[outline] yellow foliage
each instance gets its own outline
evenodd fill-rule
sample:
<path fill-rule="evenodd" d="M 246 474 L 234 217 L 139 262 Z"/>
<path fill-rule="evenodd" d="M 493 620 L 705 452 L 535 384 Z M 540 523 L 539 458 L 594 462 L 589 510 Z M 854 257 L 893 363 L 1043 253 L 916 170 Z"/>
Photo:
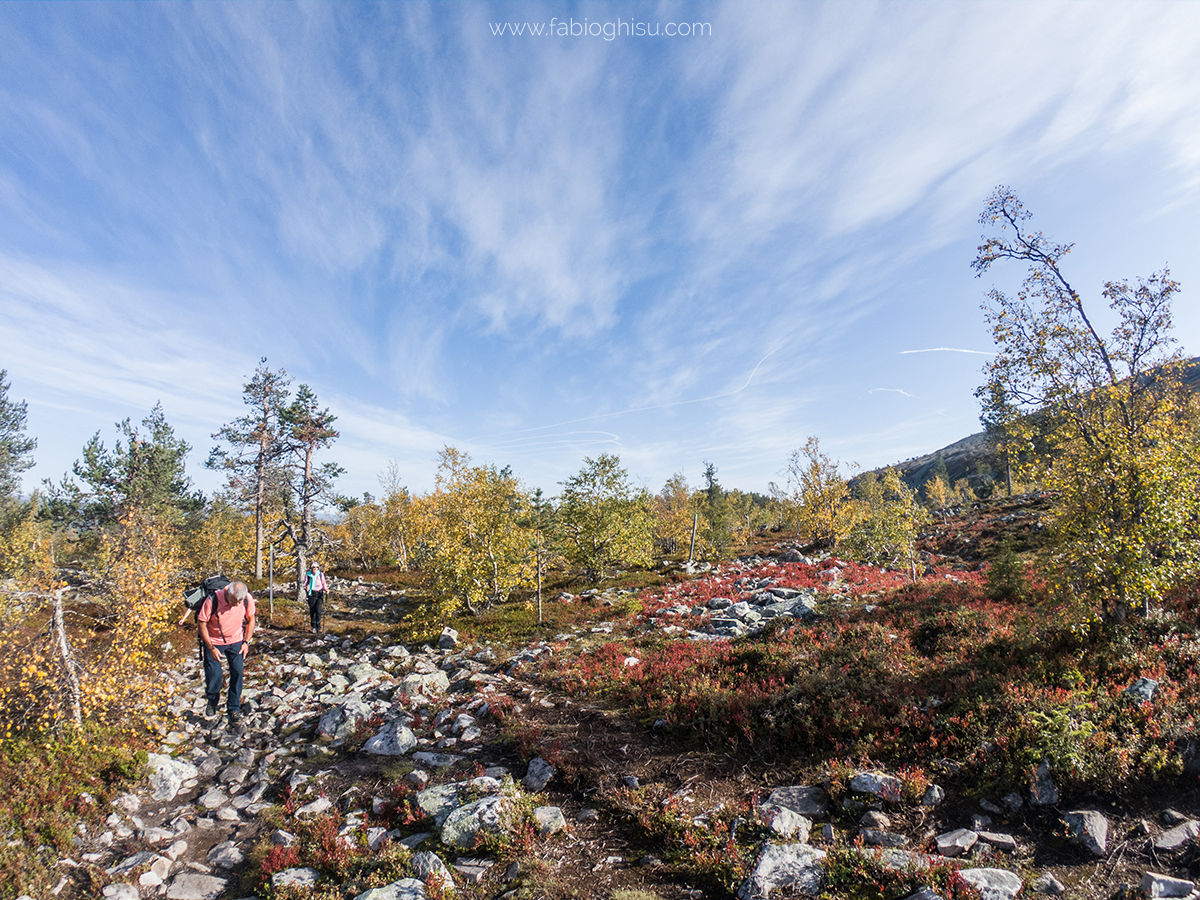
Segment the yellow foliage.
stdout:
<path fill-rule="evenodd" d="M 8 605 L 0 629 L 0 711 L 7 737 L 19 731 L 48 732 L 72 723 L 71 674 L 78 678 L 80 708 L 84 720 L 113 724 L 134 734 L 155 723 L 174 685 L 158 676 L 153 667 L 161 655 L 160 646 L 176 611 L 172 578 L 178 564 L 172 533 L 150 516 L 133 509 L 124 513 L 102 541 L 98 572 L 105 588 L 97 603 L 65 608 L 66 630 L 60 638 L 68 641 L 68 659 L 64 659 L 53 617 L 56 584 L 44 582 Z"/>
<path fill-rule="evenodd" d="M 667 555 L 686 555 L 690 546 L 693 527 L 695 523 L 696 542 L 693 554 L 695 559 L 706 559 L 711 553 L 712 549 L 703 536 L 708 527 L 707 519 L 699 513 L 698 497 L 691 492 L 684 474 L 676 473 L 666 483 L 662 491 L 654 497 L 654 539 L 660 551 Z"/>
<path fill-rule="evenodd" d="M 201 525 L 190 534 L 187 541 L 185 559 L 188 568 L 197 573 L 207 574 L 222 573 L 229 575 L 240 572 L 253 572 L 255 558 L 255 516 L 240 511 L 225 499 L 219 497 L 213 500 Z"/>
<path fill-rule="evenodd" d="M 792 452 L 787 465 L 787 482 L 792 491 L 787 498 L 791 520 L 795 525 L 799 535 L 806 536 L 809 542 L 831 548 L 847 535 L 854 523 L 853 512 L 848 484 L 839 471 L 839 463 L 820 451 L 817 437 L 809 437 L 803 447 Z"/>

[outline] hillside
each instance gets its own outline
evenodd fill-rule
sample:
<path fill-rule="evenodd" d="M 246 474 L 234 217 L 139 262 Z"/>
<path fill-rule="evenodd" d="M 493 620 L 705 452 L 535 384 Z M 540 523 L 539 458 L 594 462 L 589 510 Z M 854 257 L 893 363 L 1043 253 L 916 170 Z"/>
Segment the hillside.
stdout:
<path fill-rule="evenodd" d="M 981 595 L 974 551 L 1007 529 L 1036 533 L 1038 501 L 1026 497 L 947 519 L 923 538 L 928 577 L 909 588 L 902 574 L 803 553 L 778 538 L 695 579 L 676 575 L 640 593 L 616 587 L 550 601 L 544 626 L 517 608 L 462 622 L 433 644 L 405 644 L 393 636 L 411 601 L 405 591 L 382 584 L 335 582 L 328 635 L 311 635 L 295 626 L 304 618 L 281 602 L 247 669 L 247 729 L 239 735 L 206 720 L 194 652 L 179 653 L 167 676 L 178 689 L 171 726 L 150 757 L 151 778 L 89 821 L 70 859 L 60 861 L 55 896 L 62 898 L 410 898 L 446 896 L 438 881 L 449 876 L 460 898 L 615 898 L 619 900 L 787 896 L 789 891 L 898 900 L 929 884 L 940 896 L 1005 898 L 1029 890 L 1108 899 L 1123 885 L 1144 884 L 1149 891 L 1190 891 L 1200 810 L 1194 737 L 1179 708 L 1196 688 L 1196 673 L 1178 661 L 1200 658 L 1195 632 L 1173 630 L 1166 644 L 1147 633 L 1138 652 L 1115 657 L 1074 640 L 1053 621 L 1030 631 L 1023 604 L 994 604 Z M 1030 730 L 1018 697 L 1036 698 L 1049 731 Z M 1129 728 L 1151 724 L 1172 737 L 1138 744 Z M 1072 708 L 1076 732 L 1051 728 L 1056 708 Z M 1108 743 L 1079 742 L 1080 720 L 1091 722 Z M 1042 754 L 1053 763 L 1025 779 Z"/>
<path fill-rule="evenodd" d="M 939 455 L 944 460 L 951 483 L 966 478 L 974 490 L 980 488 L 986 480 L 993 477 L 998 480 L 1003 478 L 1004 462 L 988 441 L 985 433 L 981 431 L 970 435 L 930 453 L 893 464 L 906 484 L 916 491 L 932 477 Z M 1200 357 L 1192 357 L 1186 361 L 1182 381 L 1192 392 L 1200 393 Z"/>

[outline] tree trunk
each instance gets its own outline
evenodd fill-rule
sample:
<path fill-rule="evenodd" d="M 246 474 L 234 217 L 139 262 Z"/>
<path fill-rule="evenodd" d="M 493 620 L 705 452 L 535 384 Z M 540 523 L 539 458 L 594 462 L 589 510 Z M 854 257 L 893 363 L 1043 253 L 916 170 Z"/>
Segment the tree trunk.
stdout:
<path fill-rule="evenodd" d="M 77 728 L 82 728 L 81 694 L 77 671 L 78 664 L 72 655 L 65 630 L 63 603 L 65 588 L 57 590 L 53 593 L 54 603 L 54 625 L 60 657 L 70 693 L 73 722 Z"/>

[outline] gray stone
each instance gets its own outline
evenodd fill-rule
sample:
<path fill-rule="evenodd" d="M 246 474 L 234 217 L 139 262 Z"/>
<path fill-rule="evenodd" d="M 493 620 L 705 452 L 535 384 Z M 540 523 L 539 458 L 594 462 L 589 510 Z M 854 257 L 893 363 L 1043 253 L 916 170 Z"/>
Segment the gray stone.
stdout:
<path fill-rule="evenodd" d="M 1070 811 L 1064 817 L 1070 841 L 1084 847 L 1097 857 L 1106 856 L 1107 848 L 1108 822 L 1102 813 L 1094 810 Z"/>
<path fill-rule="evenodd" d="M 452 650 L 457 648 L 459 636 L 458 631 L 448 626 L 443 629 L 443 631 L 438 639 L 438 648 L 444 650 Z"/>
<path fill-rule="evenodd" d="M 454 887 L 454 880 L 449 870 L 441 858 L 432 852 L 420 852 L 413 855 L 412 864 L 414 874 L 424 882 L 428 884 L 431 878 L 438 880 L 443 889 Z"/>
<path fill-rule="evenodd" d="M 864 843 L 871 846 L 898 848 L 904 847 L 908 842 L 907 836 L 872 828 L 862 828 L 860 834 Z"/>
<path fill-rule="evenodd" d="M 319 877 L 318 871 L 308 867 L 297 867 L 282 870 L 273 874 L 271 879 L 273 887 L 281 887 L 288 886 L 309 888 L 315 886 Z"/>
<path fill-rule="evenodd" d="M 793 843 L 782 845 L 768 844 L 761 852 L 752 873 L 740 887 L 737 893 L 738 900 L 766 900 L 774 890 L 783 888 L 807 895 L 816 895 L 822 887 L 825 852 L 802 843 Z"/>
<path fill-rule="evenodd" d="M 157 857 L 155 853 L 148 851 L 139 851 L 117 863 L 106 870 L 106 874 L 110 876 L 119 876 L 131 871 L 143 865 L 147 865 Z"/>
<path fill-rule="evenodd" d="M 788 786 L 775 789 L 769 796 L 764 805 L 789 809 L 798 814 L 812 818 L 821 818 L 828 812 L 828 795 L 821 787 Z"/>
<path fill-rule="evenodd" d="M 229 804 L 229 798 L 224 792 L 214 786 L 208 790 L 199 800 L 199 804 L 204 808 L 210 810 L 218 809 Z"/>
<path fill-rule="evenodd" d="M 532 813 L 540 835 L 546 835 L 555 833 L 566 828 L 567 824 L 561 809 L 555 806 L 536 807 Z"/>
<path fill-rule="evenodd" d="M 112 884 L 104 887 L 102 891 L 102 896 L 111 900 L 139 900 L 139 893 L 136 887 L 129 884 L 122 883 L 118 884 Z M 23 895 L 23 897 L 28 897 L 28 895 Z"/>
<path fill-rule="evenodd" d="M 368 740 L 363 748 L 364 752 L 375 755 L 394 756 L 403 756 L 417 745 L 417 740 L 412 731 L 399 719 L 386 725 L 375 735 Z"/>
<path fill-rule="evenodd" d="M 1200 835 L 1200 822 L 1193 820 L 1189 820 L 1165 832 L 1153 841 L 1153 845 L 1156 850 L 1167 852 L 1172 852 L 1183 849 L 1193 844 Z"/>
<path fill-rule="evenodd" d="M 210 864 L 224 869 L 231 870 L 241 865 L 244 861 L 244 855 L 235 842 L 227 841 L 216 845 L 208 852 L 207 859 Z"/>
<path fill-rule="evenodd" d="M 369 680 L 376 680 L 389 677 L 387 673 L 373 666 L 369 663 L 364 661 L 352 664 L 347 670 L 347 677 L 354 683 Z"/>
<path fill-rule="evenodd" d="M 225 890 L 228 884 L 226 879 L 211 876 L 193 872 L 185 872 L 176 876 L 168 887 L 166 895 L 167 900 L 216 900 Z"/>
<path fill-rule="evenodd" d="M 313 801 L 303 806 L 296 810 L 296 818 L 312 815 L 313 816 L 322 814 L 333 807 L 333 802 L 324 797 L 318 797 Z"/>
<path fill-rule="evenodd" d="M 937 848 L 939 854 L 946 857 L 958 857 L 970 851 L 978 841 L 978 835 L 974 830 L 960 828 L 937 836 L 935 840 Z"/>
<path fill-rule="evenodd" d="M 424 884 L 417 879 L 407 878 L 392 883 L 383 887 L 371 889 L 356 896 L 353 900 L 425 900 L 426 896 Z"/>
<path fill-rule="evenodd" d="M 275 829 L 270 836 L 272 843 L 279 846 L 288 847 L 292 846 L 297 840 L 295 835 L 283 829 Z"/>
<path fill-rule="evenodd" d="M 901 786 L 899 779 L 881 772 L 861 772 L 852 777 L 850 783 L 851 791 L 868 794 L 892 801 L 898 800 L 900 796 Z"/>
<path fill-rule="evenodd" d="M 943 896 L 929 886 L 922 886 L 919 890 L 903 899 L 905 900 L 946 900 Z"/>
<path fill-rule="evenodd" d="M 1149 898 L 1167 897 L 1172 898 L 1187 897 L 1196 887 L 1194 882 L 1165 875 L 1151 872 L 1147 872 L 1143 876 L 1140 883 L 1142 893 Z"/>
<path fill-rule="evenodd" d="M 493 860 L 461 857 L 455 861 L 454 868 L 467 883 L 476 884 L 480 882 L 491 867 L 495 864 Z"/>
<path fill-rule="evenodd" d="M 346 738 L 353 734 L 361 722 L 372 714 L 371 708 L 365 704 L 361 698 L 355 695 L 351 695 L 341 705 L 330 710 L 321 717 L 317 729 L 318 734 L 334 738 Z"/>
<path fill-rule="evenodd" d="M 555 773 L 555 767 L 541 757 L 536 757 L 530 761 L 527 772 L 521 783 L 524 788 L 531 792 L 540 792 L 545 788 Z"/>
<path fill-rule="evenodd" d="M 448 846 L 471 850 L 479 844 L 481 833 L 498 834 L 503 831 L 504 801 L 503 796 L 490 796 L 455 809 L 446 819 L 441 830 L 442 842 Z"/>
<path fill-rule="evenodd" d="M 165 754 L 148 754 L 149 780 L 152 791 L 152 799 L 160 801 L 168 801 L 174 799 L 179 792 L 184 781 L 198 777 L 198 769 L 193 765 L 182 760 L 177 760 Z"/>
<path fill-rule="evenodd" d="M 1013 900 L 1022 889 L 1022 881 L 1020 877 L 1006 870 L 992 868 L 963 869 L 959 873 L 963 880 L 979 891 L 981 900 Z"/>
<path fill-rule="evenodd" d="M 932 783 L 926 790 L 922 800 L 922 806 L 935 807 L 941 804 L 945 798 L 945 790 L 938 785 Z"/>
<path fill-rule="evenodd" d="M 459 789 L 457 784 L 435 786 L 421 791 L 416 796 L 416 802 L 419 809 L 439 827 L 443 824 L 451 812 L 460 806 Z"/>
<path fill-rule="evenodd" d="M 424 674 L 414 672 L 406 676 L 399 682 L 399 693 L 406 696 L 421 694 L 429 696 L 445 694 L 450 684 L 447 674 L 439 670 Z"/>
<path fill-rule="evenodd" d="M 878 810 L 868 810 L 860 817 L 859 824 L 864 827 L 886 830 L 891 827 L 891 820 L 886 814 Z"/>
<path fill-rule="evenodd" d="M 1011 792 L 1002 799 L 1002 805 L 1008 814 L 1013 814 L 1020 811 L 1024 804 L 1023 799 L 1019 793 Z"/>
<path fill-rule="evenodd" d="M 424 751 L 418 751 L 413 753 L 412 758 L 414 762 L 436 768 L 443 768 L 451 766 L 463 759 L 462 755 L 439 753 Z"/>
<path fill-rule="evenodd" d="M 1030 806 L 1051 806 L 1057 804 L 1059 800 L 1059 793 L 1052 779 L 1048 762 L 1044 761 L 1037 766 L 1029 781 Z"/>
<path fill-rule="evenodd" d="M 1010 853 L 1015 851 L 1017 846 L 1016 841 L 1011 835 L 986 831 L 978 831 L 979 840 L 999 850 Z"/>
<path fill-rule="evenodd" d="M 878 851 L 880 861 L 888 869 L 901 872 L 916 872 L 930 868 L 933 860 L 927 855 L 910 851 L 892 848 L 885 848 Z"/>
<path fill-rule="evenodd" d="M 807 843 L 813 824 L 811 819 L 785 807 L 772 806 L 764 803 L 760 808 L 760 815 L 767 826 L 780 837 L 802 843 Z"/>
<path fill-rule="evenodd" d="M 1157 690 L 1158 682 L 1155 680 L 1142 677 L 1124 689 L 1122 693 L 1123 697 L 1133 702 L 1138 703 L 1150 702 Z"/>
<path fill-rule="evenodd" d="M 218 781 L 223 784 L 240 785 L 244 783 L 249 774 L 246 768 L 237 764 L 232 764 L 221 771 L 218 777 Z"/>
<path fill-rule="evenodd" d="M 1060 895 L 1065 892 L 1066 888 L 1052 873 L 1047 872 L 1040 876 L 1032 882 L 1031 887 L 1035 892 L 1053 895 Z"/>

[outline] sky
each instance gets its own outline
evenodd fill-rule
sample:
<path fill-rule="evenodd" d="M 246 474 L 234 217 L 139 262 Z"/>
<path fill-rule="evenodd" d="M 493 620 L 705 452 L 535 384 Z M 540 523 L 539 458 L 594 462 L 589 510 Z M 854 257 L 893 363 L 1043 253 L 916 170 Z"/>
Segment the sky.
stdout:
<path fill-rule="evenodd" d="M 979 306 L 992 286 L 1011 291 L 1025 274 L 1012 263 L 977 279 L 969 267 L 984 231 L 978 213 L 997 184 L 1013 187 L 1049 237 L 1076 245 L 1064 266 L 1102 328 L 1111 325 L 1100 294 L 1105 281 L 1149 275 L 1167 265 L 1183 286 L 1174 313 L 1182 349 L 1199 355 L 1200 3 L 860 2 L 780 3 L 0 3 L 0 363 L 39 443 L 23 489 L 61 478 L 97 430 L 110 447 L 121 419 L 141 420 L 158 401 L 178 434 L 192 445 L 188 473 L 207 493 L 221 488 L 220 475 L 201 466 L 221 425 L 243 414 L 242 388 L 261 359 L 310 387 L 338 418 L 339 438 L 325 457 L 344 465 L 343 494 L 380 493 L 379 478 L 392 461 L 411 490 L 429 490 L 444 445 L 514 472 L 550 495 L 589 458 L 616 453 L 636 483 L 656 491 L 677 471 L 697 486 L 707 460 L 724 486 L 764 492 L 811 434 L 832 457 L 873 467 L 930 452 L 980 429 L 974 392 L 992 344 Z"/>

